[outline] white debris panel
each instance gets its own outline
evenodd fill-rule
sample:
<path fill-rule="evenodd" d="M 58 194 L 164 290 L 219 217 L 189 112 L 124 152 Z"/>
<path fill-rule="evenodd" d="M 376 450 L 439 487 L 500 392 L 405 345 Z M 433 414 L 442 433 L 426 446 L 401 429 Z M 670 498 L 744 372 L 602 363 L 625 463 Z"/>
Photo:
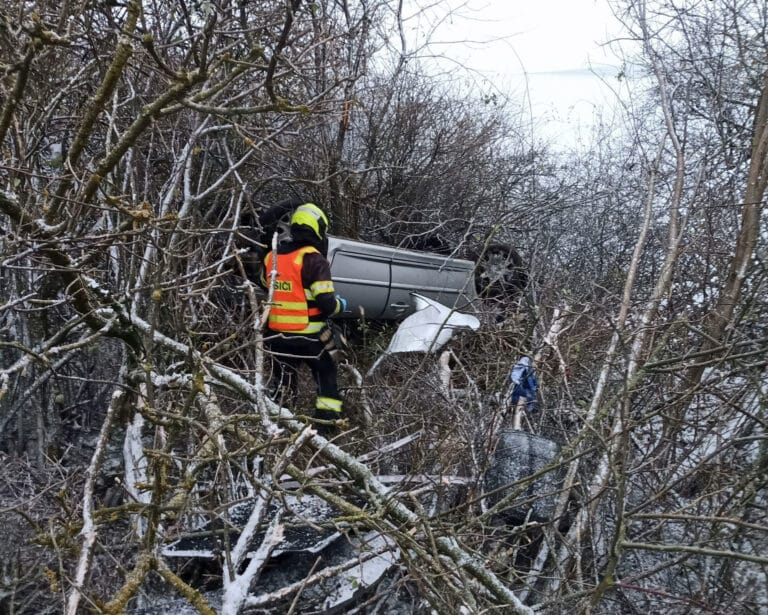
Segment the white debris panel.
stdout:
<path fill-rule="evenodd" d="M 416 293 L 411 293 L 417 310 L 402 321 L 387 348 L 378 358 L 367 373 L 371 374 L 384 358 L 392 354 L 409 352 L 434 353 L 445 345 L 454 335 L 458 331 L 463 329 L 476 330 L 480 327 L 480 320 L 472 315 L 462 313 Z"/>

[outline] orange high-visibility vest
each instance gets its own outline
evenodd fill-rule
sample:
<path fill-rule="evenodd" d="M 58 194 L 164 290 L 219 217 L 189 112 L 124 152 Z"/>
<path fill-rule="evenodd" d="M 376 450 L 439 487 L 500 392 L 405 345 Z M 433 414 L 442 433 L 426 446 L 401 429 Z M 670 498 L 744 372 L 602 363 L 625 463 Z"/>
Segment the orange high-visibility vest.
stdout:
<path fill-rule="evenodd" d="M 315 333 L 321 330 L 323 326 L 323 321 L 310 322 L 310 317 L 321 315 L 321 310 L 315 306 L 309 307 L 308 300 L 312 299 L 311 291 L 304 289 L 301 275 L 304 256 L 309 253 L 318 253 L 317 248 L 307 246 L 289 253 L 277 255 L 277 273 L 272 304 L 269 315 L 268 326 L 271 330 L 299 333 Z M 265 275 L 272 271 L 273 253 L 269 252 L 265 260 Z"/>

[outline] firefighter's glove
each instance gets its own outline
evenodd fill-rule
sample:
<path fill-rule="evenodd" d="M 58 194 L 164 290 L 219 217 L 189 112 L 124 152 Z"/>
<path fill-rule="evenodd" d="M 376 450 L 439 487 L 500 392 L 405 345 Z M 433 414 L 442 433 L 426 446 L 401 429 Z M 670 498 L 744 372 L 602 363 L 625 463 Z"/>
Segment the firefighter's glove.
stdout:
<path fill-rule="evenodd" d="M 341 313 L 347 311 L 347 300 L 339 295 L 337 293 L 336 295 L 336 299 L 338 300 L 339 304 L 339 313 Z"/>

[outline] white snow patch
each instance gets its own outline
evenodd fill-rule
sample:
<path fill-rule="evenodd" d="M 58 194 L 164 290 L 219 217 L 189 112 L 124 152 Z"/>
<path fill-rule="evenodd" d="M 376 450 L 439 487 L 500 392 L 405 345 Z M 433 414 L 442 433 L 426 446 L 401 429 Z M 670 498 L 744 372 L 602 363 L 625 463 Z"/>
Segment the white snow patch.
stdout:
<path fill-rule="evenodd" d="M 151 500 L 151 491 L 139 487 L 142 483 L 146 484 L 148 480 L 148 461 L 144 454 L 142 436 L 144 420 L 141 414 L 137 412 L 132 422 L 127 426 L 123 448 L 125 468 L 125 487 L 129 494 L 138 502 L 148 504 Z M 143 536 L 146 529 L 146 519 L 140 515 L 134 515 L 135 528 L 139 536 Z"/>

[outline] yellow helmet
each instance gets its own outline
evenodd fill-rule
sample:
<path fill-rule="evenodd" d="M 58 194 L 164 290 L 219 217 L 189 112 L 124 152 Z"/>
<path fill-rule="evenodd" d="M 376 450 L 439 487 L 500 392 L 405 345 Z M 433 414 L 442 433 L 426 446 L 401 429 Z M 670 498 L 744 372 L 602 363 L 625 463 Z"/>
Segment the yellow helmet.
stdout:
<path fill-rule="evenodd" d="M 297 208 L 293 213 L 290 220 L 290 225 L 305 225 L 313 230 L 320 240 L 324 239 L 328 226 L 328 220 L 325 214 L 318 206 L 313 203 L 304 203 Z"/>

